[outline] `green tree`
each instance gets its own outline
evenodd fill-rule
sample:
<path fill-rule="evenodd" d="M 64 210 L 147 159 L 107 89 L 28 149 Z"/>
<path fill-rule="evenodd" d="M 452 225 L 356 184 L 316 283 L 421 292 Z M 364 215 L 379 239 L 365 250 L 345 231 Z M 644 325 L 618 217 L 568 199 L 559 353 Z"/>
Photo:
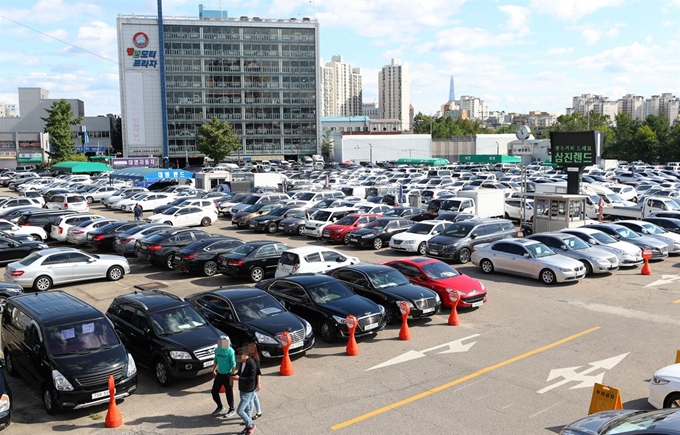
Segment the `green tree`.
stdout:
<path fill-rule="evenodd" d="M 669 137 L 668 142 L 664 148 L 664 154 L 666 158 L 665 162 L 672 161 L 680 161 L 680 122 L 676 122 L 671 130 Z"/>
<path fill-rule="evenodd" d="M 655 163 L 658 161 L 659 151 L 659 143 L 655 132 L 648 124 L 643 124 L 637 130 L 633 138 L 634 141 L 632 145 L 632 154 L 635 158 L 643 161 L 647 163 Z"/>
<path fill-rule="evenodd" d="M 233 133 L 231 125 L 224 121 L 219 120 L 213 116 L 210 120 L 202 124 L 198 129 L 196 137 L 197 150 L 212 159 L 215 163 L 219 163 L 233 152 L 239 150 L 242 144 L 241 139 L 238 135 Z"/>
<path fill-rule="evenodd" d="M 72 160 L 77 154 L 75 147 L 74 136 L 71 126 L 82 123 L 82 117 L 74 118 L 72 108 L 65 98 L 54 102 L 50 108 L 46 109 L 47 117 L 41 118 L 45 123 L 45 132 L 49 134 L 50 145 L 53 151 L 49 152 L 52 163 Z"/>
<path fill-rule="evenodd" d="M 321 148 L 321 152 L 324 158 L 326 159 L 330 157 L 333 151 L 333 146 L 334 142 L 332 138 L 332 132 L 330 129 L 326 129 L 323 133 Z"/>

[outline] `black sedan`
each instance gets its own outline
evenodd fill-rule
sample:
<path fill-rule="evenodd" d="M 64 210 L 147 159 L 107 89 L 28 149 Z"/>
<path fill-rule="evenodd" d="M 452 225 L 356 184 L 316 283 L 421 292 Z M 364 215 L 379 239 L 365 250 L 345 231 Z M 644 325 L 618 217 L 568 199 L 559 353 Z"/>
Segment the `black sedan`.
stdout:
<path fill-rule="evenodd" d="M 138 259 L 156 265 L 161 265 L 168 269 L 172 269 L 175 254 L 185 247 L 196 241 L 206 239 L 213 236 L 201 230 L 185 228 L 174 228 L 155 233 L 138 240 L 135 247 L 135 252 Z"/>
<path fill-rule="evenodd" d="M 422 210 L 416 207 L 411 207 L 401 206 L 399 207 L 395 207 L 383 213 L 382 217 L 396 217 L 409 218 L 414 215 L 421 214 Z"/>
<path fill-rule="evenodd" d="M 378 332 L 386 327 L 386 314 L 383 306 L 355 293 L 339 280 L 328 276 L 318 275 L 302 275 L 274 279 L 260 283 L 256 286 L 266 291 L 281 302 L 289 310 L 310 322 L 317 330 L 324 341 L 330 343 L 349 336 L 349 332 L 346 326 L 346 317 L 351 314 L 357 318 L 358 324 L 355 334 L 356 337 Z"/>
<path fill-rule="evenodd" d="M 184 299 L 191 304 L 217 329 L 226 333 L 230 338 L 234 347 L 238 348 L 250 342 L 256 343 L 261 356 L 265 358 L 279 358 L 283 356 L 283 350 L 279 340 L 280 334 L 285 331 L 291 335 L 292 343 L 289 349 L 290 355 L 305 352 L 314 346 L 314 337 L 310 323 L 285 309 L 277 300 L 263 290 L 250 288 L 241 289 L 223 289 L 204 292 L 191 295 Z"/>
<path fill-rule="evenodd" d="M 253 241 L 237 247 L 227 254 L 223 254 L 218 257 L 218 267 L 220 273 L 234 277 L 247 277 L 253 282 L 258 282 L 267 276 L 274 275 L 281 254 L 292 247 L 283 243 L 271 241 Z"/>
<path fill-rule="evenodd" d="M 400 301 L 405 301 L 409 304 L 410 312 L 409 318 L 429 317 L 439 312 L 441 308 L 441 300 L 437 293 L 429 289 L 413 284 L 400 272 L 389 266 L 368 264 L 361 264 L 343 267 L 328 272 L 328 275 L 340 280 L 356 293 L 369 299 L 385 307 L 388 323 L 396 323 L 401 322 L 401 313 L 399 307 Z"/>
<path fill-rule="evenodd" d="M 347 238 L 347 244 L 352 246 L 365 247 L 372 247 L 377 250 L 385 246 L 393 235 L 406 231 L 415 223 L 408 219 L 392 217 L 383 217 L 368 224 L 362 228 L 357 229 L 351 232 Z"/>
<path fill-rule="evenodd" d="M 0 237 L 0 263 L 7 263 L 22 259 L 27 256 L 32 252 L 48 248 L 48 245 L 41 241 L 18 241 L 10 238 Z"/>
<path fill-rule="evenodd" d="M 143 221 L 117 221 L 103 226 L 88 233 L 86 239 L 86 246 L 93 248 L 96 248 L 101 251 L 112 251 L 115 237 L 126 232 L 135 227 L 147 223 Z"/>
<path fill-rule="evenodd" d="M 217 260 L 220 254 L 228 253 L 236 247 L 245 244 L 242 240 L 236 238 L 220 236 L 221 237 L 212 237 L 196 241 L 188 245 L 175 254 L 172 269 L 188 273 L 201 273 L 205 276 L 214 276 L 218 271 L 218 267 Z"/>
<path fill-rule="evenodd" d="M 5 368 L 5 363 L 4 359 L 0 359 L 0 431 L 10 425 L 13 403 L 12 393 L 7 380 Z"/>
<path fill-rule="evenodd" d="M 641 219 L 644 221 L 649 222 L 658 226 L 669 232 L 680 234 L 680 216 L 677 218 L 667 218 L 652 216 Z"/>
<path fill-rule="evenodd" d="M 16 284 L 0 282 L 0 304 L 2 304 L 4 300 L 10 297 L 17 295 L 23 294 L 23 287 Z"/>
<path fill-rule="evenodd" d="M 680 435 L 680 409 L 672 408 L 652 411 L 632 410 L 617 410 L 598 412 L 578 420 L 566 426 L 560 431 L 560 435 L 606 435 L 610 434 L 625 435 Z"/>
<path fill-rule="evenodd" d="M 250 220 L 249 229 L 255 231 L 262 231 L 270 233 L 274 233 L 277 232 L 279 222 L 285 218 L 294 215 L 298 210 L 283 206 L 274 209 L 265 215 L 256 217 Z"/>

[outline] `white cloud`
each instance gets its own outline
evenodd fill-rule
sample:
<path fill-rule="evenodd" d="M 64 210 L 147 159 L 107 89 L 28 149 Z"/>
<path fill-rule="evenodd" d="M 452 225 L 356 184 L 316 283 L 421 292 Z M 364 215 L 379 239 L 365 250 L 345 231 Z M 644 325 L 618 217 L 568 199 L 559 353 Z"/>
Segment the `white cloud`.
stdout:
<path fill-rule="evenodd" d="M 508 15 L 508 21 L 503 26 L 503 27 L 513 31 L 528 32 L 529 30 L 530 13 L 531 13 L 530 9 L 524 7 L 511 5 L 498 6 L 500 7 L 498 9 Z"/>
<path fill-rule="evenodd" d="M 116 28 L 101 21 L 93 21 L 92 24 L 79 27 L 75 44 L 79 49 L 69 46 L 62 51 L 74 54 L 92 56 L 92 54 L 103 57 L 111 61 L 117 62 L 117 37 Z"/>
<path fill-rule="evenodd" d="M 645 42 L 648 43 L 652 43 L 653 39 L 654 38 L 650 35 L 649 35 L 645 38 Z"/>
<path fill-rule="evenodd" d="M 564 54 L 571 53 L 574 51 L 574 47 L 555 47 L 557 48 L 552 48 L 547 51 L 548 56 L 549 55 L 560 55 Z"/>
<path fill-rule="evenodd" d="M 669 20 L 665 20 L 661 22 L 661 23 L 663 27 L 670 27 L 674 25 L 675 25 L 675 21 Z"/>
<path fill-rule="evenodd" d="M 537 13 L 546 13 L 564 21 L 576 21 L 585 16 L 593 13 L 600 9 L 604 8 L 617 6 L 621 4 L 623 0 L 570 0 L 566 1 L 558 0 L 532 0 L 530 4 L 530 8 Z"/>
<path fill-rule="evenodd" d="M 50 37 L 45 39 L 50 39 L 67 40 L 69 35 L 67 31 L 64 29 L 53 29 L 55 30 L 50 30 L 43 32 Z"/>
<path fill-rule="evenodd" d="M 582 40 L 588 45 L 593 45 L 599 41 L 602 35 L 599 29 L 593 27 L 589 27 L 582 30 L 581 35 Z"/>
<path fill-rule="evenodd" d="M 86 17 L 93 16 L 102 15 L 103 8 L 91 2 L 79 2 L 74 4 L 63 0 L 38 0 L 29 8 L 8 8 L 0 7 L 0 14 L 20 23 L 26 24 L 32 27 L 37 23 L 51 23 L 68 19 L 73 17 L 76 12 L 81 19 Z"/>

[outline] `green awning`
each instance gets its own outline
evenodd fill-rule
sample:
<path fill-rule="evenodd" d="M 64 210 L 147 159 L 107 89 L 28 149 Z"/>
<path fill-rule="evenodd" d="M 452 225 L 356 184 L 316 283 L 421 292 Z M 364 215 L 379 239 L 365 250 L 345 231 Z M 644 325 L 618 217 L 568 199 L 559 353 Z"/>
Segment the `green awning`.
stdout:
<path fill-rule="evenodd" d="M 98 173 L 111 171 L 113 169 L 111 167 L 102 163 L 94 162 L 62 162 L 51 166 L 51 171 L 58 171 L 72 173 Z"/>
<path fill-rule="evenodd" d="M 465 163 L 517 163 L 521 162 L 521 158 L 516 156 L 511 156 L 494 154 L 488 155 L 481 155 L 463 154 L 459 156 L 460 162 Z"/>
<path fill-rule="evenodd" d="M 20 163 L 41 163 L 43 162 L 43 158 L 39 157 L 35 157 L 33 158 L 21 158 L 17 159 L 17 162 Z"/>
<path fill-rule="evenodd" d="M 441 166 L 448 165 L 449 161 L 447 159 L 441 158 L 401 158 L 397 160 L 396 164 L 401 165 L 416 165 L 437 166 Z"/>
<path fill-rule="evenodd" d="M 93 156 L 87 157 L 91 160 L 103 160 L 116 158 L 113 156 L 102 156 L 96 155 L 98 156 Z"/>

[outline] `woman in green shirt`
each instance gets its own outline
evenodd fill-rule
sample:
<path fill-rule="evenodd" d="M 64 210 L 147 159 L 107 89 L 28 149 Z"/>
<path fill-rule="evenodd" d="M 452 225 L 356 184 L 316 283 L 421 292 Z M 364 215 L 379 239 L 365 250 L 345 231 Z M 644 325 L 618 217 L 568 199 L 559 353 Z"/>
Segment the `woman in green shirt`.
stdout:
<path fill-rule="evenodd" d="M 219 338 L 217 347 L 215 351 L 214 358 L 213 374 L 214 380 L 211 391 L 212 397 L 217 406 L 212 415 L 217 416 L 224 410 L 220 396 L 220 389 L 224 387 L 228 406 L 227 417 L 233 416 L 235 412 L 234 406 L 232 374 L 235 372 L 236 366 L 235 353 L 231 346 L 231 342 L 228 336 L 223 335 Z"/>

